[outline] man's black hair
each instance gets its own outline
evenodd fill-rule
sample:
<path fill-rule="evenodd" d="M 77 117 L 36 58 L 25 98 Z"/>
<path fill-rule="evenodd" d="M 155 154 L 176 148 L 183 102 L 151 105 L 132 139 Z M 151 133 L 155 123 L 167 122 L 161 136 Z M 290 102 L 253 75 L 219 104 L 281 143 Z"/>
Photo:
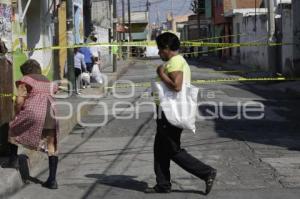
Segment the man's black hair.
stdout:
<path fill-rule="evenodd" d="M 180 46 L 180 42 L 178 37 L 174 34 L 169 32 L 167 32 L 160 35 L 156 38 L 156 42 L 159 49 L 169 49 L 173 51 L 175 51 L 179 50 Z"/>

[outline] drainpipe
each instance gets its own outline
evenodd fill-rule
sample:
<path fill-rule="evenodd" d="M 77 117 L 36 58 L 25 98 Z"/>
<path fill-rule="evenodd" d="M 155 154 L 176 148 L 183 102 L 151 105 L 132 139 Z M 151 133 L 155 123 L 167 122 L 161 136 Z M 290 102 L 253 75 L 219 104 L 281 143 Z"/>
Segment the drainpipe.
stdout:
<path fill-rule="evenodd" d="M 74 26 L 73 15 L 73 1 L 71 0 L 66 0 L 66 13 L 67 21 L 66 19 L 67 27 L 67 45 L 69 46 L 73 46 L 74 44 L 74 37 L 73 30 Z M 74 61 L 74 52 L 73 48 L 68 48 L 67 51 L 67 59 L 68 75 L 67 73 L 68 81 L 72 84 L 73 88 L 76 84 L 75 80 Z M 74 90 L 73 89 L 71 90 L 69 84 L 69 92 L 72 92 L 72 94 Z"/>

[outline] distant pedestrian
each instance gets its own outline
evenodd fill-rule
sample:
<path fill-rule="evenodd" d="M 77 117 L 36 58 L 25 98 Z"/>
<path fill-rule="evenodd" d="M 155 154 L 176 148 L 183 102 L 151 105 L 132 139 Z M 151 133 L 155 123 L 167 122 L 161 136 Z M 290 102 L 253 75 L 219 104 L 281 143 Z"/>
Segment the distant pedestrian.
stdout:
<path fill-rule="evenodd" d="M 157 184 L 152 188 L 147 188 L 144 193 L 167 193 L 171 192 L 171 188 L 170 161 L 172 160 L 183 169 L 205 181 L 206 185 L 206 189 L 205 193 L 208 194 L 211 190 L 216 174 L 216 170 L 213 168 L 203 163 L 191 155 L 185 150 L 181 148 L 181 144 L 180 140 L 183 129 L 177 127 L 171 124 L 167 119 L 164 112 L 161 109 L 160 102 L 156 100 L 157 106 L 157 130 L 154 145 L 154 169 L 156 176 L 156 180 Z M 187 84 L 191 82 L 191 74 L 189 66 L 184 58 L 177 53 L 180 47 L 180 41 L 176 35 L 167 32 L 160 35 L 156 38 L 159 51 L 159 55 L 163 61 L 167 62 L 163 65 L 158 67 L 157 72 L 160 81 L 161 81 L 169 88 L 175 92 L 181 91 L 184 80 Z"/>
<path fill-rule="evenodd" d="M 32 59 L 28 59 L 20 68 L 23 76 L 19 81 L 16 81 L 17 93 L 15 104 L 15 118 L 10 122 L 9 139 L 11 152 L 8 167 L 19 168 L 17 150 L 18 152 L 18 145 L 21 145 L 32 150 L 45 152 L 48 154 L 49 162 L 49 176 L 46 182 L 41 185 L 50 189 L 57 189 L 58 187 L 56 179 L 56 174 L 58 162 L 58 142 L 59 132 L 58 123 L 55 117 L 56 111 L 55 112 L 53 93 L 57 92 L 57 86 L 50 82 L 46 77 L 42 75 L 41 68 L 38 62 Z"/>
<path fill-rule="evenodd" d="M 96 36 L 95 35 L 91 35 L 90 38 L 91 43 L 95 44 L 90 47 L 90 48 L 92 55 L 95 61 L 95 57 L 98 61 L 101 59 L 101 50 L 99 45 L 94 45 L 96 44 L 98 40 Z"/>
<path fill-rule="evenodd" d="M 74 48 L 74 61 L 75 79 L 75 86 L 76 94 L 80 94 L 80 91 L 79 91 L 82 84 L 84 84 L 86 83 L 81 79 L 81 77 L 82 73 L 87 71 L 87 67 L 85 61 L 85 56 L 81 53 L 79 52 L 79 48 Z M 85 86 L 83 85 L 83 89 Z"/>
<path fill-rule="evenodd" d="M 86 66 L 88 72 L 90 73 L 92 72 L 93 64 L 94 64 L 93 59 L 93 55 L 90 48 L 88 47 L 81 47 L 80 49 L 79 47 L 79 52 L 84 55 L 84 59 Z"/>

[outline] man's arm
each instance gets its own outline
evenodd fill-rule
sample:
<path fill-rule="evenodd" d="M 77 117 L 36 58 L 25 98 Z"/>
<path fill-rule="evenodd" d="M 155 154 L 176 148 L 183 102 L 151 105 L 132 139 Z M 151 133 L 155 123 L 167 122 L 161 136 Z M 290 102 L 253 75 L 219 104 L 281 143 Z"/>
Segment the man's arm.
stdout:
<path fill-rule="evenodd" d="M 181 91 L 182 87 L 183 77 L 183 72 L 181 71 L 175 71 L 168 74 L 164 73 L 164 69 L 163 66 L 159 66 L 157 70 L 157 73 L 160 78 L 167 86 L 169 88 L 174 91 L 178 92 Z"/>

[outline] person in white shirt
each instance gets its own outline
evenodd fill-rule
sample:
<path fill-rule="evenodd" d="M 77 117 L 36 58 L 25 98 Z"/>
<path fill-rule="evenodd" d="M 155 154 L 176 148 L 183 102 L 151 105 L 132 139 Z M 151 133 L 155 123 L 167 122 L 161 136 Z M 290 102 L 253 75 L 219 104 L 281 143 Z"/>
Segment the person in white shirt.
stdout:
<path fill-rule="evenodd" d="M 92 53 L 94 58 L 98 58 L 99 61 L 101 57 L 101 53 L 100 48 L 98 45 L 92 45 L 90 48 L 90 49 Z M 95 35 L 91 35 L 93 36 L 90 36 L 91 43 L 97 43 L 97 39 L 98 40 L 96 36 Z"/>

